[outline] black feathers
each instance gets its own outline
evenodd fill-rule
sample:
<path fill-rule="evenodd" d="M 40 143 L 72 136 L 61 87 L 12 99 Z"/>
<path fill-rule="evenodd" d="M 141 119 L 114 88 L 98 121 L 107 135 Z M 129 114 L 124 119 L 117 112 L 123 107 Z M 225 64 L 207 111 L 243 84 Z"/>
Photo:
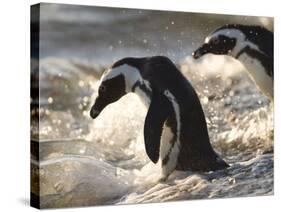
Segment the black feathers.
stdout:
<path fill-rule="evenodd" d="M 144 130 L 144 134 L 145 146 L 147 154 L 151 160 L 155 163 L 157 162 L 159 158 L 160 142 L 164 123 L 167 119 L 172 113 L 173 109 L 171 104 L 164 95 L 159 93 L 155 90 L 153 93 L 151 102 L 145 119 Z"/>

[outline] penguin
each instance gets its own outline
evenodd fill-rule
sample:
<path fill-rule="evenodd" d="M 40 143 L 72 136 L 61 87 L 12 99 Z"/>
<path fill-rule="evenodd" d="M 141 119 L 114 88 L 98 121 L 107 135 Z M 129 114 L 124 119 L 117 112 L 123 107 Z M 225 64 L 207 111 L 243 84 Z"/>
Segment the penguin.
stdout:
<path fill-rule="evenodd" d="M 274 80 L 273 59 L 273 33 L 265 28 L 260 26 L 249 26 L 237 24 L 229 24 L 221 27 L 217 29 L 205 38 L 205 43 L 192 53 L 194 59 L 197 59 L 208 53 L 219 55 L 228 55 L 240 61 L 245 67 L 256 84 L 259 89 L 273 102 L 274 97 L 273 78 Z"/>
<path fill-rule="evenodd" d="M 204 114 L 203 110 L 198 97 L 192 86 L 169 58 L 162 56 L 153 56 L 151 57 L 135 58 L 131 57 L 122 59 L 113 64 L 111 68 L 103 74 L 101 78 L 97 97 L 90 111 L 90 115 L 93 119 L 97 118 L 104 108 L 108 105 L 118 100 L 123 96 L 131 92 L 136 93 L 147 107 L 148 111 L 145 118 L 144 129 L 144 140 L 146 152 L 150 160 L 154 163 L 161 162 L 161 174 L 160 181 L 164 180 L 175 170 L 179 170 L 184 171 L 188 170 L 195 171 L 213 171 L 226 168 L 228 164 L 218 156 L 211 146 Z"/>

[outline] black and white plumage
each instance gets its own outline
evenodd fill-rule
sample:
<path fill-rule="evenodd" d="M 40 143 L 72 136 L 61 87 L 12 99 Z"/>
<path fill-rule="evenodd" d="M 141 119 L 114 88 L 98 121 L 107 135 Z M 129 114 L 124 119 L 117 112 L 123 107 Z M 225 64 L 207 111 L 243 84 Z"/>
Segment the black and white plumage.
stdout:
<path fill-rule="evenodd" d="M 274 77 L 273 56 L 273 33 L 263 27 L 259 26 L 250 26 L 234 24 L 225 25 L 217 29 L 208 36 L 207 36 L 203 45 L 193 52 L 193 57 L 196 59 L 208 53 L 220 55 L 229 55 L 239 60 L 246 68 L 256 84 L 260 89 L 270 100 L 274 100 L 273 81 Z"/>
<path fill-rule="evenodd" d="M 130 92 L 136 93 L 148 108 L 144 126 L 144 137 L 146 153 L 151 160 L 155 163 L 160 159 L 162 170 L 162 179 L 166 179 L 173 170 L 183 170 L 206 171 L 222 169 L 229 166 L 215 153 L 210 143 L 204 114 L 198 97 L 195 91 L 191 85 L 171 61 L 167 57 L 159 56 L 139 58 L 125 58 L 117 62 L 102 76 L 97 97 L 90 113 L 92 118 L 96 118 L 105 107 L 109 104 L 116 101 L 124 95 Z"/>

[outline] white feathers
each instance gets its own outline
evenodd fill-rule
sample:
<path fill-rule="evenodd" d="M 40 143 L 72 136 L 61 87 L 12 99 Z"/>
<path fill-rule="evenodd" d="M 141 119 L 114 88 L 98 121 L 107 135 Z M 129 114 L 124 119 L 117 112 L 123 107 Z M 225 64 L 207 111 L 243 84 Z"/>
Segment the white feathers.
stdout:
<path fill-rule="evenodd" d="M 162 165 L 162 175 L 163 177 L 167 177 L 172 171 L 176 168 L 179 154 L 180 150 L 180 146 L 178 142 L 176 142 L 172 148 L 169 153 L 169 159 L 166 164 Z"/>
<path fill-rule="evenodd" d="M 166 126 L 166 123 L 163 128 L 162 134 L 161 137 L 160 154 L 160 158 L 165 158 L 168 154 L 172 146 L 172 142 L 171 142 L 174 136 L 174 135 L 170 128 Z"/>
<path fill-rule="evenodd" d="M 180 135 L 181 126 L 180 117 L 180 109 L 175 97 L 174 96 L 169 90 L 164 90 L 164 94 L 172 104 L 175 114 L 177 123 L 177 127 L 176 140 L 171 150 L 171 144 L 168 144 L 169 140 L 165 140 L 165 138 L 162 139 L 163 144 L 161 143 L 161 152 L 160 156 L 163 160 L 167 155 L 169 152 L 169 159 L 166 164 L 162 164 L 162 173 L 163 177 L 167 176 L 176 168 L 178 157 L 180 150 L 180 139 L 179 141 Z M 173 134 L 170 130 L 169 128 L 164 130 L 165 135 L 170 134 L 171 134 L 168 138 L 171 142 L 171 137 Z M 163 147 L 162 146 L 162 145 L 166 145 L 168 146 Z"/>
<path fill-rule="evenodd" d="M 102 76 L 100 81 L 103 82 L 114 78 L 115 77 L 119 76 L 121 74 L 124 76 L 125 80 L 125 84 L 126 92 L 128 93 L 132 91 L 132 87 L 138 82 L 141 85 L 145 85 L 146 89 L 151 91 L 152 90 L 149 82 L 148 81 L 143 79 L 138 69 L 134 67 L 127 64 L 123 64 L 123 65 L 110 69 Z M 150 97 L 138 87 L 136 87 L 136 92 L 146 106 L 149 105 L 150 101 Z"/>
<path fill-rule="evenodd" d="M 126 92 L 130 92 L 132 87 L 136 82 L 141 80 L 142 78 L 140 74 L 138 69 L 134 67 L 127 65 L 128 64 L 123 64 L 123 65 L 110 69 L 102 76 L 101 81 L 102 82 L 109 80 L 121 74 L 125 77 L 126 91 Z"/>
<path fill-rule="evenodd" d="M 256 59 L 251 57 L 244 53 L 238 58 L 239 60 L 245 67 L 248 71 L 258 87 L 262 92 L 272 100 L 273 100 L 273 81 L 272 79 L 267 73 L 260 61 Z"/>
<path fill-rule="evenodd" d="M 148 108 L 151 102 L 150 96 L 146 95 L 148 94 L 146 93 L 141 89 L 138 87 L 136 87 L 135 92 L 138 96 L 144 105 Z M 149 86 L 148 88 L 150 88 Z"/>
<path fill-rule="evenodd" d="M 172 93 L 168 90 L 166 90 L 165 89 L 164 94 L 172 104 L 173 106 L 176 117 L 177 123 L 177 138 L 179 138 L 181 125 L 180 122 L 181 124 L 180 119 L 180 110 L 179 105 L 176 100 L 176 99 Z"/>

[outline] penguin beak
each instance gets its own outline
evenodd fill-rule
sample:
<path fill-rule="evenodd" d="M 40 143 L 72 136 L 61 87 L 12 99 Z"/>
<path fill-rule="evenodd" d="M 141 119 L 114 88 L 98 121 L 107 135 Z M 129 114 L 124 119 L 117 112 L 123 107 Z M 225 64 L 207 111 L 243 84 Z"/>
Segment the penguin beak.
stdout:
<path fill-rule="evenodd" d="M 203 44 L 203 45 L 193 52 L 192 55 L 194 59 L 197 59 L 208 53 L 209 53 L 209 51 L 210 49 L 208 44 Z"/>
<path fill-rule="evenodd" d="M 94 119 L 98 117 L 101 112 L 105 107 L 106 106 L 105 102 L 102 98 L 98 97 L 97 97 L 94 104 L 91 109 L 90 112 L 90 116 Z"/>
<path fill-rule="evenodd" d="M 101 112 L 95 109 L 94 108 L 93 106 L 90 111 L 90 115 L 94 120 L 97 116 L 98 118 L 98 116 L 100 113 Z"/>

